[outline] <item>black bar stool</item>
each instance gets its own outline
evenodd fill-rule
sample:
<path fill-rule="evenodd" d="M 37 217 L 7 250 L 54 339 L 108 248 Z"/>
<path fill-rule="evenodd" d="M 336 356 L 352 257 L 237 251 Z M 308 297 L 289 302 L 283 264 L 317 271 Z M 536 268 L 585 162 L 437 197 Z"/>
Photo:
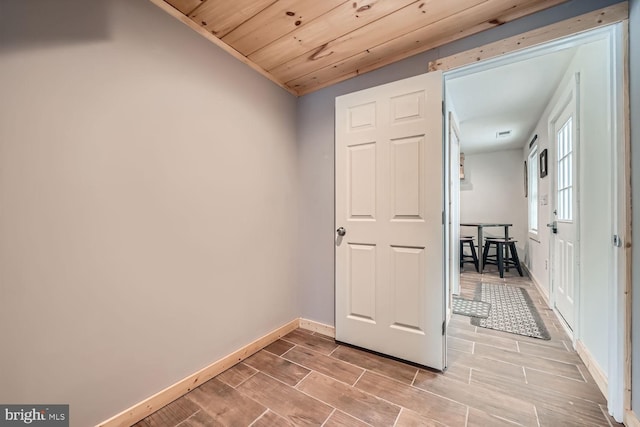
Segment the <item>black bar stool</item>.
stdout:
<path fill-rule="evenodd" d="M 516 245 L 517 240 L 511 239 L 506 240 L 503 238 L 486 238 L 483 253 L 483 265 L 492 264 L 498 266 L 500 277 L 503 278 L 505 267 L 508 271 L 509 266 L 512 266 L 516 268 L 520 276 L 523 276 L 523 274 L 517 252 Z M 495 255 L 489 255 L 489 251 L 492 246 L 495 246 L 496 250 Z"/>
<path fill-rule="evenodd" d="M 466 263 L 473 263 L 477 272 L 479 272 L 479 264 L 473 238 L 472 236 L 460 236 L 460 268 L 462 271 L 464 267 L 463 264 Z M 469 247 L 471 255 L 466 255 L 464 252 L 464 246 L 466 243 Z"/>

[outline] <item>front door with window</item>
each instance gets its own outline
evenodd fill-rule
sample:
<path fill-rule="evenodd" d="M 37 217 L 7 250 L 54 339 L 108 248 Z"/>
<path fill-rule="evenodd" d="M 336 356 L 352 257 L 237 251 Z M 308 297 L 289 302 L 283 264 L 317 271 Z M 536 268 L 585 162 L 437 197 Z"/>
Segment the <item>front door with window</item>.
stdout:
<path fill-rule="evenodd" d="M 570 329 L 574 329 L 575 314 L 574 309 L 576 294 L 577 268 L 577 235 L 576 231 L 577 209 L 577 167 L 577 121 L 575 97 L 572 92 L 566 105 L 559 113 L 553 125 L 554 145 L 554 165 L 553 169 L 555 173 L 554 194 L 554 208 L 555 232 L 552 239 L 554 261 L 552 265 L 552 275 L 554 291 L 554 301 L 555 307 Z"/>
<path fill-rule="evenodd" d="M 336 340 L 441 370 L 445 367 L 445 338 L 444 329 L 445 309 L 443 160 L 442 127 L 442 73 L 435 72 L 403 80 L 336 98 L 336 205 L 335 209 L 336 233 Z"/>

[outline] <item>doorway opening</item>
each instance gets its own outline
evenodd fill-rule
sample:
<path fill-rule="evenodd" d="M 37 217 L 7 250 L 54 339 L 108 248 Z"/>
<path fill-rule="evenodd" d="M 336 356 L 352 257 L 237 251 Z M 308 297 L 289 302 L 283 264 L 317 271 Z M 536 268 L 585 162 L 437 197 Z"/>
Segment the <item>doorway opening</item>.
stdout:
<path fill-rule="evenodd" d="M 480 299 L 486 284 L 494 283 L 527 288 L 541 299 L 538 311 L 554 316 L 547 321 L 568 334 L 567 350 L 577 350 L 608 402 L 610 413 L 622 419 L 624 323 L 621 319 L 624 284 L 619 275 L 621 261 L 610 236 L 621 234 L 625 225 L 619 218 L 624 205 L 618 197 L 625 190 L 620 188 L 620 174 L 624 173 L 624 159 L 620 154 L 621 90 L 620 23 L 445 73 L 446 124 L 450 190 L 449 232 L 450 294 Z M 461 223 L 510 224 L 508 232 L 526 272 L 524 280 L 512 268 L 501 279 L 492 265 L 476 273 L 473 264 L 465 264 L 460 272 L 458 240 L 461 234 L 474 235 L 476 231 L 459 227 Z M 497 227 L 488 231 L 492 237 L 505 237 Z M 480 249 L 484 243 L 476 240 L 475 245 Z"/>

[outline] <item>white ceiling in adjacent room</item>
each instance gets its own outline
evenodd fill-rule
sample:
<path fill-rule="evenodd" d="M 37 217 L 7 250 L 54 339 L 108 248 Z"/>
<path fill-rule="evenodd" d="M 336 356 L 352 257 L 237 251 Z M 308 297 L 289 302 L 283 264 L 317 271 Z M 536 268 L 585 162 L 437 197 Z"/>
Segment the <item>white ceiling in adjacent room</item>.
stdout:
<path fill-rule="evenodd" d="M 457 113 L 460 131 L 461 151 L 467 154 L 482 152 L 521 148 L 528 141 L 535 126 L 552 96 L 575 53 L 576 48 L 569 48 L 529 59 L 452 79 L 447 81 L 446 92 Z"/>

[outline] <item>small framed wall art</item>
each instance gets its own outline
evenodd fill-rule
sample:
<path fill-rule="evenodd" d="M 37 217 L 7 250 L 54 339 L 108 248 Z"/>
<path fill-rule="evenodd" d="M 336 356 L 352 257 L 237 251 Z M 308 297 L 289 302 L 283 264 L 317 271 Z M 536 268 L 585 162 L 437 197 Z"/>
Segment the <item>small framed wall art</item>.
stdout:
<path fill-rule="evenodd" d="M 548 149 L 544 149 L 540 154 L 539 160 L 540 164 L 540 177 L 543 178 L 547 175 L 548 171 L 547 150 Z"/>

